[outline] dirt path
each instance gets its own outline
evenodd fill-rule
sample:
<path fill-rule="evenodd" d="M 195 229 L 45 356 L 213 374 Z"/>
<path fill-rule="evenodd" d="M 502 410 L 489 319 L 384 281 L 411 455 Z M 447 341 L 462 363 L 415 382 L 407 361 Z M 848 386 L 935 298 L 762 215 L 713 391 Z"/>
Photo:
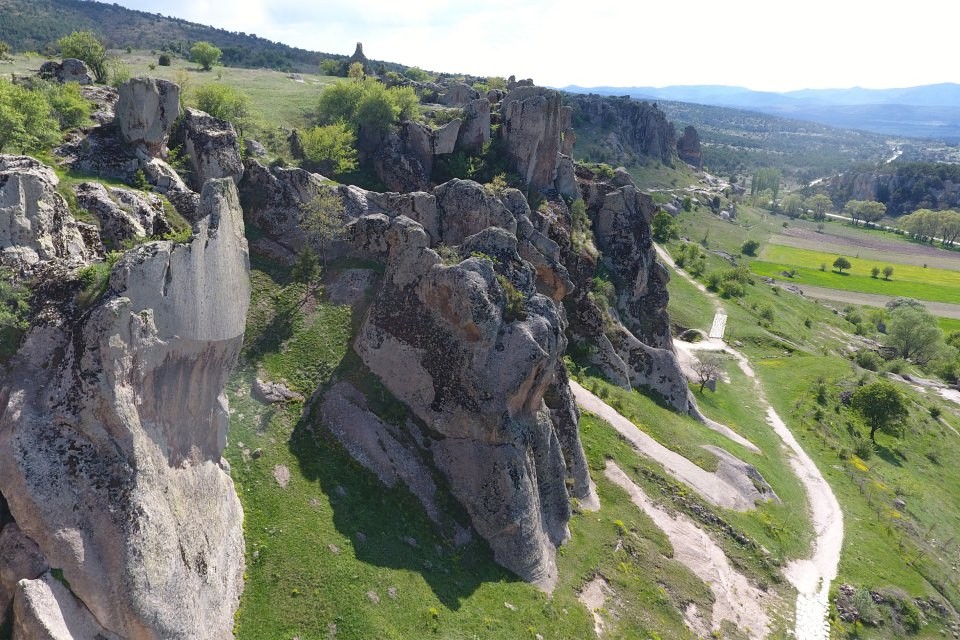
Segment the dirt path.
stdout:
<path fill-rule="evenodd" d="M 644 492 L 614 462 L 608 462 L 605 471 L 607 478 L 628 492 L 633 502 L 652 519 L 668 538 L 674 550 L 673 558 L 685 566 L 710 587 L 714 597 L 711 628 L 718 631 L 723 621 L 729 621 L 748 634 L 750 638 L 763 639 L 769 632 L 770 620 L 765 610 L 773 604 L 770 595 L 756 588 L 740 573 L 733 568 L 722 549 L 690 518 L 682 514 L 672 515 L 648 498 Z"/>
<path fill-rule="evenodd" d="M 665 447 L 575 381 L 571 380 L 570 385 L 579 406 L 606 421 L 640 452 L 662 464 L 667 473 L 690 486 L 706 499 L 717 506 L 739 511 L 746 511 L 755 508 L 755 500 L 763 498 L 750 479 L 732 465 L 725 465 L 723 473 L 706 471 L 681 455 Z M 736 481 L 742 476 L 742 481 Z"/>
<path fill-rule="evenodd" d="M 798 591 L 794 634 L 798 640 L 828 640 L 830 633 L 828 618 L 830 582 L 836 578 L 843 540 L 843 518 L 839 503 L 822 474 L 766 399 L 761 385 L 747 358 L 735 349 L 725 346 L 725 350 L 736 358 L 741 369 L 753 382 L 762 403 L 767 406 L 767 421 L 790 452 L 788 459 L 791 468 L 805 488 L 815 535 L 812 557 L 791 561 L 785 569 L 785 576 Z M 669 261 L 675 272 L 689 281 L 707 294 L 718 309 L 722 308 L 718 300 L 701 285 Z M 657 248 L 662 257 L 665 252 Z"/>

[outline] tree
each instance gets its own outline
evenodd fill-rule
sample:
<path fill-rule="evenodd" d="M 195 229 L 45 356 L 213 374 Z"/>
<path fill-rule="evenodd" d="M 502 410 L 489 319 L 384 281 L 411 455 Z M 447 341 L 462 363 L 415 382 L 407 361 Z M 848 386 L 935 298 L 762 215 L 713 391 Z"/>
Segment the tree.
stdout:
<path fill-rule="evenodd" d="M 881 270 L 885 280 L 889 280 L 894 272 L 894 267 L 887 265 Z"/>
<path fill-rule="evenodd" d="M 332 76 L 337 76 L 341 75 L 341 62 L 328 58 L 320 61 L 320 70 L 323 75 Z"/>
<path fill-rule="evenodd" d="M 9 55 L 10 49 L 10 45 L 4 41 L 0 41 L 0 60 L 7 60 L 11 59 Z"/>
<path fill-rule="evenodd" d="M 75 31 L 70 34 L 61 38 L 56 42 L 56 46 L 63 58 L 75 58 L 85 62 L 93 72 L 98 83 L 104 83 L 107 77 L 106 60 L 106 50 L 104 46 L 92 31 Z"/>
<path fill-rule="evenodd" d="M 359 62 L 355 62 L 350 64 L 348 68 L 347 77 L 357 82 L 361 82 L 365 76 L 363 64 Z"/>
<path fill-rule="evenodd" d="M 396 87 L 388 89 L 374 78 L 368 77 L 359 82 L 342 81 L 336 83 L 324 90 L 320 97 L 318 106 L 319 124 L 324 125 L 342 121 L 350 125 L 360 139 L 367 139 L 367 136 L 378 136 L 388 131 L 390 127 L 400 119 L 411 119 L 417 116 L 419 102 L 413 89 L 409 87 Z"/>
<path fill-rule="evenodd" d="M 190 55 L 193 60 L 201 65 L 202 70 L 209 71 L 213 65 L 218 63 L 222 54 L 222 50 L 209 42 L 205 41 L 198 41 L 190 48 Z"/>
<path fill-rule="evenodd" d="M 886 207 L 882 202 L 866 201 L 860 205 L 860 214 L 866 224 L 878 222 L 886 213 Z"/>
<path fill-rule="evenodd" d="M 826 194 L 817 194 L 807 199 L 805 206 L 813 212 L 813 219 L 816 221 L 822 221 L 826 218 L 826 214 L 833 206 L 831 199 Z"/>
<path fill-rule="evenodd" d="M 723 370 L 723 360 L 717 353 L 707 352 L 698 356 L 698 361 L 694 367 L 700 382 L 700 393 L 703 393 L 704 388 L 711 379 L 717 379 Z"/>
<path fill-rule="evenodd" d="M 745 255 L 752 256 L 756 256 L 757 251 L 761 244 L 756 240 L 751 239 L 743 243 L 741 247 L 741 252 Z"/>
<path fill-rule="evenodd" d="M 793 219 L 799 217 L 803 212 L 803 200 L 798 194 L 790 194 L 785 196 L 781 204 L 781 208 L 787 216 Z"/>
<path fill-rule="evenodd" d="M 871 277 L 875 279 L 879 276 L 880 272 L 881 271 L 879 267 L 875 266 L 874 265 L 871 269 Z"/>
<path fill-rule="evenodd" d="M 241 136 L 251 117 L 250 100 L 248 95 L 232 86 L 219 83 L 209 83 L 196 87 L 193 92 L 193 102 L 197 108 L 217 118 L 231 122 Z"/>
<path fill-rule="evenodd" d="M 936 319 L 922 306 L 904 303 L 892 309 L 886 328 L 887 332 L 884 341 L 887 346 L 893 348 L 899 357 L 912 361 L 922 366 L 935 357 L 943 346 L 943 334 L 939 327 Z"/>
<path fill-rule="evenodd" d="M 843 269 L 849 269 L 853 266 L 848 259 L 840 255 L 833 263 L 832 267 L 838 269 L 839 273 L 843 274 Z"/>
<path fill-rule="evenodd" d="M 679 229 L 671 214 L 661 211 L 656 214 L 652 220 L 651 225 L 652 236 L 657 242 L 664 243 L 675 238 L 679 238 Z"/>
<path fill-rule="evenodd" d="M 306 160 L 317 167 L 322 174 L 342 174 L 352 171 L 357 168 L 357 151 L 354 147 L 356 138 L 351 128 L 343 120 L 330 125 L 314 127 L 301 132 L 300 137 L 301 146 Z"/>
<path fill-rule="evenodd" d="M 342 236 L 345 229 L 343 214 L 343 203 L 337 192 L 331 189 L 324 189 L 308 202 L 301 206 L 303 217 L 300 225 L 308 238 L 308 247 L 304 250 L 309 251 L 314 249 L 319 253 L 325 270 L 327 263 L 329 243 Z"/>
<path fill-rule="evenodd" d="M 875 443 L 875 432 L 880 431 L 893 434 L 899 433 L 898 424 L 909 416 L 906 401 L 901 392 L 891 383 L 883 379 L 863 386 L 857 389 L 851 397 L 851 406 L 860 415 L 870 428 L 869 438 Z"/>

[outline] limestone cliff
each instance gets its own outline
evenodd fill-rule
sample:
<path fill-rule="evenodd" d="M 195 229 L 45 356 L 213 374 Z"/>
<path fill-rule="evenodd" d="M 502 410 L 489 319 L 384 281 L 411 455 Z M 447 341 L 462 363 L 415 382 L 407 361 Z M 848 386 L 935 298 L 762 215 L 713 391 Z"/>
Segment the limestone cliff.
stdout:
<path fill-rule="evenodd" d="M 565 96 L 565 102 L 572 110 L 572 125 L 577 131 L 581 143 L 578 147 L 578 158 L 587 154 L 592 161 L 601 161 L 616 165 L 642 164 L 648 158 L 673 167 L 676 156 L 676 132 L 672 123 L 668 122 L 664 114 L 656 105 L 623 97 L 572 94 Z"/>
<path fill-rule="evenodd" d="M 200 199 L 201 218 L 189 243 L 152 242 L 128 251 L 113 267 L 105 295 L 86 309 L 73 302 L 78 285 L 64 261 L 51 261 L 34 281 L 39 305 L 31 328 L 0 384 L 0 548 L 24 549 L 22 554 L 0 553 L 0 615 L 7 610 L 12 595 L 15 638 L 230 638 L 242 582 L 244 551 L 241 508 L 222 458 L 228 420 L 223 385 L 240 352 L 249 297 L 248 264 L 241 212 L 234 184 L 227 179 L 207 182 Z"/>

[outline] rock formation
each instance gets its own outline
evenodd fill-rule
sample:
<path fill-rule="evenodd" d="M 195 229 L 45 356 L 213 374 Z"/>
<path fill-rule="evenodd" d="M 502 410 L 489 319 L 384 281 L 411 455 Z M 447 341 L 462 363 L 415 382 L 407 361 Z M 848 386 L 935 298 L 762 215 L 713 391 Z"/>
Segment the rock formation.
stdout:
<path fill-rule="evenodd" d="M 0 264 L 26 270 L 48 261 L 60 261 L 75 265 L 82 264 L 96 257 L 99 251 L 99 240 L 96 227 L 75 221 L 63 197 L 55 191 L 59 181 L 53 170 L 34 159 L 26 156 L 0 155 Z"/>
<path fill-rule="evenodd" d="M 703 168 L 703 158 L 700 140 L 696 128 L 691 125 L 684 127 L 684 132 L 677 141 L 677 153 L 680 159 L 690 165 L 699 170 Z"/>
<path fill-rule="evenodd" d="M 188 161 L 190 170 L 190 185 L 195 191 L 199 191 L 207 180 L 216 178 L 229 177 L 238 185 L 244 170 L 237 133 L 230 123 L 193 108 L 187 108 L 172 135 L 169 143 L 171 147 L 179 147 Z"/>
<path fill-rule="evenodd" d="M 430 238 L 421 225 L 403 216 L 367 214 L 349 225 L 352 242 L 360 254 L 386 261 L 386 275 L 355 341 L 356 352 L 398 399 L 402 400 L 431 431 L 430 455 L 449 483 L 453 495 L 465 506 L 477 531 L 488 540 L 498 561 L 526 579 L 549 589 L 556 580 L 555 548 L 567 538 L 568 498 L 564 478 L 571 477 L 576 496 L 589 502 L 592 494 L 583 455 L 562 390 L 555 390 L 550 397 L 556 410 L 552 411 L 544 398 L 557 384 L 566 342 L 562 312 L 550 298 L 536 292 L 534 268 L 519 257 L 516 232 L 494 225 L 482 216 L 472 215 L 448 228 L 441 224 L 440 236 L 476 256 L 448 266 L 430 248 Z M 454 183 L 437 196 L 438 204 L 455 193 L 473 190 Z"/>
<path fill-rule="evenodd" d="M 191 243 L 152 242 L 128 251 L 113 267 L 105 295 L 85 310 L 73 301 L 78 285 L 60 254 L 46 252 L 47 269 L 34 279 L 40 308 L 0 387 L 0 548 L 24 550 L 16 554 L 0 553 L 0 611 L 8 611 L 11 579 L 17 579 L 13 607 L 15 638 L 230 638 L 242 583 L 244 552 L 241 508 L 222 458 L 228 419 L 223 385 L 240 351 L 249 296 L 248 266 L 242 219 L 235 187 L 230 180 L 212 180 L 205 185 Z"/>
<path fill-rule="evenodd" d="M 168 138 L 180 113 L 180 87 L 169 81 L 151 78 L 133 78 L 120 86 L 118 101 L 116 105 L 116 117 L 123 140 L 129 144 L 144 149 L 150 156 L 165 157 Z"/>
<path fill-rule="evenodd" d="M 589 131 L 594 139 L 600 141 L 604 153 L 609 156 L 608 162 L 612 164 L 629 164 L 634 161 L 652 158 L 673 167 L 676 150 L 676 131 L 657 106 L 624 97 L 570 94 L 565 96 L 565 101 L 572 109 L 572 124 L 577 131 Z"/>
<path fill-rule="evenodd" d="M 505 142 L 507 152 L 525 183 L 531 188 L 537 190 L 552 188 L 556 179 L 561 147 L 561 133 L 564 129 L 563 124 L 570 119 L 562 113 L 563 109 L 561 95 L 554 90 L 537 87 L 518 87 L 507 94 L 500 105 L 501 125 L 500 134 Z"/>

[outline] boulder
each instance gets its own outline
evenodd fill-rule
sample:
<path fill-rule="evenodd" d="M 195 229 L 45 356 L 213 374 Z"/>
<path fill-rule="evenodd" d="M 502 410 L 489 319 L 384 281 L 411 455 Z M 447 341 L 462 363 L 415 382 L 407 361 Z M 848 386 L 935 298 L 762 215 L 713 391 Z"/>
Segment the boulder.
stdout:
<path fill-rule="evenodd" d="M 580 198 L 580 192 L 576 177 L 574 165 L 572 159 L 567 156 L 561 156 L 557 169 L 557 176 L 555 182 L 555 188 L 558 193 L 574 200 Z"/>
<path fill-rule="evenodd" d="M 463 106 L 472 101 L 480 98 L 480 93 L 468 85 L 463 83 L 455 83 L 448 87 L 445 92 L 438 97 L 438 102 L 443 105 L 450 106 Z"/>
<path fill-rule="evenodd" d="M 84 264 L 98 257 L 101 250 L 94 229 L 75 220 L 62 196 L 56 190 L 59 180 L 54 171 L 31 157 L 0 155 L 0 264 L 23 269 L 33 268 L 45 262 L 60 261 L 73 266 Z"/>
<path fill-rule="evenodd" d="M 268 154 L 266 149 L 259 141 L 252 139 L 244 139 L 244 150 L 247 155 L 253 157 L 264 157 Z"/>
<path fill-rule="evenodd" d="M 270 404 L 288 402 L 293 401 L 302 402 L 305 398 L 300 394 L 291 390 L 281 383 L 265 381 L 257 377 L 254 381 L 251 390 L 254 396 L 261 401 Z"/>
<path fill-rule="evenodd" d="M 89 638 L 96 640 L 122 640 L 122 636 L 110 632 L 103 628 L 86 607 L 73 596 L 67 587 L 47 572 L 39 579 L 21 581 L 18 585 L 13 610 L 13 637 L 19 640 L 76 640 Z"/>
<path fill-rule="evenodd" d="M 373 158 L 373 165 L 378 177 L 389 191 L 403 192 L 418 191 L 426 189 L 429 183 L 430 173 L 428 169 L 432 169 L 432 148 L 428 145 L 431 166 L 425 167 L 421 161 L 419 151 L 416 151 L 395 133 L 390 133 L 384 141 L 377 148 Z M 412 131 L 410 127 L 403 131 Z M 427 144 L 431 142 L 428 136 Z"/>
<path fill-rule="evenodd" d="M 47 571 L 49 567 L 44 556 L 35 543 L 24 535 L 15 523 L 10 523 L 0 529 L 0 556 L 3 560 L 0 564 L 0 627 L 4 626 L 6 614 L 14 598 L 19 581 L 24 579 L 31 580 L 37 578 Z"/>
<path fill-rule="evenodd" d="M 152 78 L 133 78 L 119 86 L 119 95 L 116 107 L 116 117 L 123 140 L 129 144 L 144 148 L 150 156 L 165 157 L 168 138 L 176 121 L 180 115 L 180 87 L 173 82 Z"/>
<path fill-rule="evenodd" d="M 442 220 L 443 242 L 463 244 L 464 251 L 477 251 L 491 257 L 471 257 L 455 265 L 443 265 L 438 255 L 428 248 L 430 240 L 421 226 L 404 216 L 366 215 L 350 223 L 347 233 L 359 254 L 384 260 L 386 272 L 353 346 L 368 367 L 431 431 L 430 455 L 458 501 L 464 505 L 476 530 L 489 541 L 498 562 L 549 591 L 556 579 L 555 551 L 568 536 L 569 496 L 564 479 L 571 475 L 564 458 L 582 459 L 578 436 L 568 430 L 561 439 L 544 398 L 556 379 L 566 344 L 563 315 L 554 302 L 534 290 L 534 269 L 517 255 L 516 221 L 502 203 L 499 208 L 469 215 L 466 222 Z M 461 191 L 478 202 L 486 201 L 471 185 L 454 184 L 436 194 L 439 209 L 453 215 L 448 197 Z M 492 224 L 484 215 L 509 215 L 507 227 Z M 586 496 L 589 479 L 578 477 L 570 483 Z M 585 466 L 576 464 L 576 474 L 585 473 Z"/>
<path fill-rule="evenodd" d="M 428 126 L 408 120 L 400 125 L 400 139 L 403 154 L 415 158 L 424 173 L 428 178 L 432 171 L 435 140 L 435 134 Z"/>
<path fill-rule="evenodd" d="M 158 196 L 116 187 L 106 188 L 101 183 L 85 182 L 75 186 L 74 190 L 79 206 L 96 216 L 100 223 L 100 235 L 106 249 L 111 250 L 121 249 L 127 241 L 169 234 L 173 229 L 165 216 L 162 202 Z"/>
<path fill-rule="evenodd" d="M 491 121 L 490 102 L 482 98 L 467 102 L 463 108 L 463 120 L 458 133 L 456 147 L 469 154 L 479 154 L 487 143 L 489 143 L 491 135 Z"/>
<path fill-rule="evenodd" d="M 231 639 L 244 570 L 243 513 L 222 457 L 229 420 L 224 384 L 240 353 L 250 292 L 248 259 L 241 210 L 232 180 L 208 180 L 201 196 L 201 218 L 189 243 L 151 242 L 127 252 L 114 264 L 105 295 L 81 311 L 72 302 L 74 289 L 56 296 L 66 285 L 60 277 L 37 280 L 44 321 L 29 331 L 0 384 L 0 490 L 20 531 L 37 545 L 50 566 L 61 568 L 64 581 L 21 582 L 14 610 L 14 628 L 37 621 L 72 621 L 86 610 L 105 632 L 78 631 L 76 638 L 115 637 L 157 640 L 168 638 Z M 49 637 L 25 630 L 20 637 Z M 0 555 L 0 565 L 8 565 L 10 559 Z"/>
<path fill-rule="evenodd" d="M 564 123 L 561 95 L 556 90 L 527 86 L 521 86 L 510 91 L 501 103 L 500 112 L 503 121 L 499 131 L 505 143 L 507 152 L 526 185 L 534 190 L 553 189 L 560 157 L 562 127 Z"/>
<path fill-rule="evenodd" d="M 231 123 L 214 117 L 204 112 L 191 108 L 187 108 L 171 138 L 171 147 L 180 147 L 183 155 L 187 158 L 190 169 L 190 186 L 196 191 L 200 191 L 207 180 L 228 177 L 238 185 L 243 174 L 244 168 L 241 156 L 238 136 Z"/>
<path fill-rule="evenodd" d="M 432 149 L 433 155 L 441 155 L 453 153 L 458 137 L 461 126 L 461 119 L 455 119 L 432 131 Z"/>
<path fill-rule="evenodd" d="M 61 62 L 51 61 L 46 62 L 40 67 L 39 72 L 40 77 L 47 80 L 55 81 L 62 84 L 71 82 L 75 82 L 81 85 L 89 85 L 93 84 L 94 80 L 88 67 L 83 61 L 73 58 L 65 58 Z"/>

